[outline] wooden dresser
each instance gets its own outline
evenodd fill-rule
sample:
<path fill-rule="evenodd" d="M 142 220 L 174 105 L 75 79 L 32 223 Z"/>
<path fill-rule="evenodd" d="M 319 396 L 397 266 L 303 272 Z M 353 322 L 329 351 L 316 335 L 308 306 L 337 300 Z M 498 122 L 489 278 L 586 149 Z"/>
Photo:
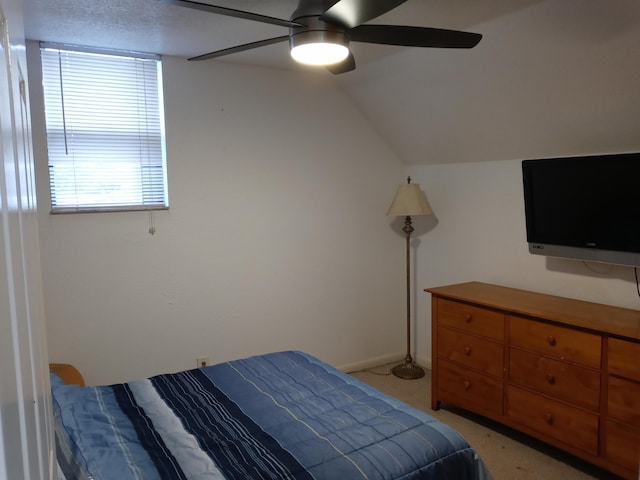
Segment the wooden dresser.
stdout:
<path fill-rule="evenodd" d="M 438 409 L 442 403 L 454 405 L 490 418 L 544 441 L 625 478 L 638 480 L 640 458 L 640 311 L 575 300 L 476 282 L 424 289 L 432 295 L 432 409 Z"/>

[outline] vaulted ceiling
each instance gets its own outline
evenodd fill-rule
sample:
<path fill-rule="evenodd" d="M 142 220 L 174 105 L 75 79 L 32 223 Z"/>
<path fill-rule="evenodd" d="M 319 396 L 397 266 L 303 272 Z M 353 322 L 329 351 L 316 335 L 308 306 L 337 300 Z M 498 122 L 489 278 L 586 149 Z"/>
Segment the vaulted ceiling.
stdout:
<path fill-rule="evenodd" d="M 409 0 L 404 4 L 371 22 L 464 30 L 483 34 L 482 42 L 471 50 L 430 49 L 351 44 L 358 66 L 356 70 L 333 78 L 351 97 L 373 126 L 407 164 L 465 162 L 639 150 L 640 74 L 640 2 L 634 0 Z M 286 34 L 286 28 L 197 11 L 150 0 L 25 0 L 25 34 L 30 39 L 191 57 L 226 47 Z M 288 70 L 303 68 L 290 59 L 286 42 L 208 61 L 213 62 L 235 62 Z M 213 4 L 287 19 L 296 7 L 297 0 L 207 0 Z M 322 68 L 317 75 L 331 75 Z"/>

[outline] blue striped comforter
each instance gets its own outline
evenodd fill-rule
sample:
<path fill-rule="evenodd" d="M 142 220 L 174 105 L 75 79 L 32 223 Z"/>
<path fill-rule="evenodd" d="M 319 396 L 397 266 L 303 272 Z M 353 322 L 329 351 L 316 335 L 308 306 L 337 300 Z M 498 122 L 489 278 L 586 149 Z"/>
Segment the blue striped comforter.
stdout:
<path fill-rule="evenodd" d="M 486 479 L 491 477 L 475 452 L 459 434 L 446 425 L 390 397 L 304 353 L 291 351 L 264 355 L 112 386 L 86 387 L 64 385 L 56 378 L 52 379 L 58 463 L 66 480 L 84 479 L 105 480 L 152 479 L 227 480 L 266 479 Z"/>

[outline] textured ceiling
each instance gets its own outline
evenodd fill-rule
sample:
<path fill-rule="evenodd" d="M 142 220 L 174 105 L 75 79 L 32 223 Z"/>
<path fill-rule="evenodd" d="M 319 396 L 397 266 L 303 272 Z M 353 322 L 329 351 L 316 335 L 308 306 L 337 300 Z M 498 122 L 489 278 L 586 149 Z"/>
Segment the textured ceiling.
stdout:
<path fill-rule="evenodd" d="M 25 0 L 27 38 L 33 39 L 189 57 L 232 46 L 286 34 L 286 28 L 194 10 L 164 3 L 156 0 Z M 460 0 L 456 9 L 451 9 L 446 0 L 409 0 L 404 4 L 371 23 L 403 24 L 458 29 L 470 28 L 486 19 L 532 2 L 532 0 L 512 0 L 497 2 L 492 7 L 478 8 L 476 0 Z M 284 19 L 288 19 L 297 5 L 297 0 L 208 0 L 212 4 Z M 288 45 L 284 43 L 228 57 L 224 61 L 237 62 L 288 68 L 295 66 L 288 57 Z M 365 64 L 384 56 L 399 51 L 398 47 L 379 47 L 367 45 L 354 45 L 359 50 L 358 65 Z"/>
<path fill-rule="evenodd" d="M 621 116 L 637 123 L 640 99 L 637 92 L 640 79 L 640 1 L 634 0 L 411 0 L 370 23 L 402 24 L 465 30 L 483 34 L 483 40 L 473 50 L 422 49 L 360 44 L 351 44 L 358 66 L 356 71 L 334 77 L 381 135 L 406 163 L 434 163 L 514 158 L 523 150 L 544 155 L 539 136 L 552 155 L 559 147 L 553 143 L 553 134 L 568 124 L 585 132 L 578 149 L 640 147 L 636 129 L 608 131 L 607 117 Z M 24 0 L 26 36 L 30 39 L 138 51 L 188 57 L 231 46 L 286 34 L 286 28 L 192 10 L 151 0 Z M 302 68 L 290 59 L 286 42 L 210 61 L 236 62 L 286 69 Z M 296 0 L 207 0 L 218 5 L 288 19 L 297 4 Z M 600 146 L 588 145 L 597 137 Z"/>
<path fill-rule="evenodd" d="M 212 50 L 286 33 L 286 29 L 255 22 L 227 17 L 167 4 L 156 0 L 25 0 L 26 22 L 26 37 L 41 40 L 139 51 L 186 57 L 197 55 Z M 222 0 L 217 5 L 278 17 L 287 18 L 296 5 L 295 0 L 253 0 L 226 1 Z"/>

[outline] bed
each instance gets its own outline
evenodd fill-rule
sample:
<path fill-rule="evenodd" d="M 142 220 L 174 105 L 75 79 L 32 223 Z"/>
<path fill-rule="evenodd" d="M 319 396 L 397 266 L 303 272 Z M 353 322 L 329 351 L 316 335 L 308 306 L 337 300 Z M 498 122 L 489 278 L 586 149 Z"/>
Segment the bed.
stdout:
<path fill-rule="evenodd" d="M 52 371 L 51 378 L 59 478 L 67 480 L 193 479 L 325 479 L 338 480 L 361 479 L 491 479 L 490 475 L 479 456 L 458 433 L 446 425 L 302 352 L 288 351 L 267 354 L 116 385 L 88 387 L 66 384 Z"/>

